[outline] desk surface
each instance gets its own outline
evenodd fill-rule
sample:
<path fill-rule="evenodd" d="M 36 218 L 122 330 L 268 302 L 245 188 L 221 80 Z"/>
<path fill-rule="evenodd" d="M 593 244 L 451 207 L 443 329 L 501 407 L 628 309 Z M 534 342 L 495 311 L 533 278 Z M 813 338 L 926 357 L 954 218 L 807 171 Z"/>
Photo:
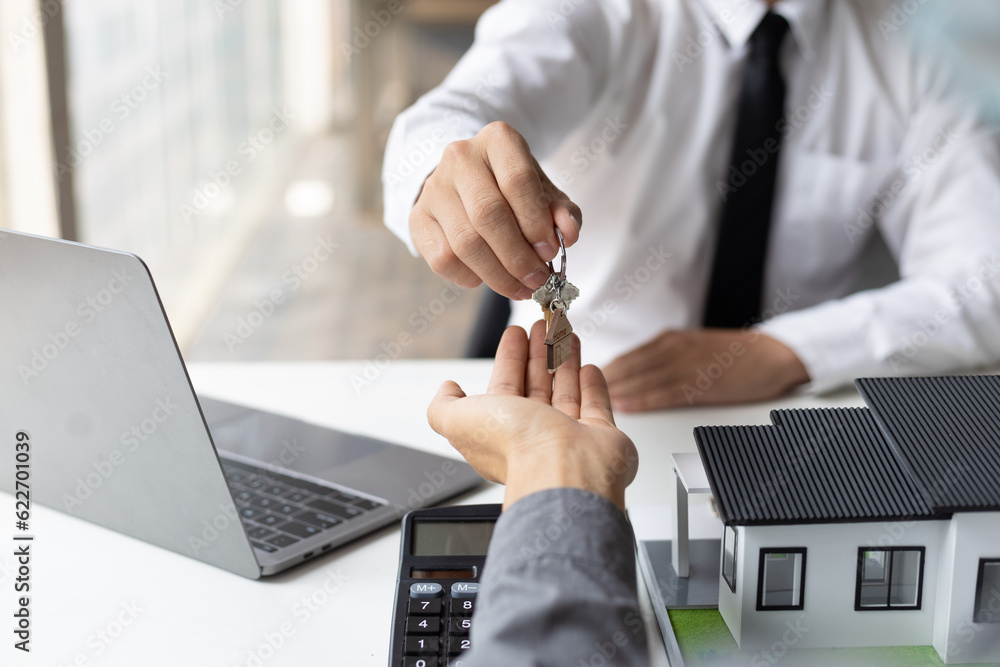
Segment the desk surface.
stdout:
<path fill-rule="evenodd" d="M 0 551 L 0 616 L 6 619 L 0 664 L 59 666 L 76 665 L 198 665 L 254 667 L 298 665 L 386 666 L 400 528 L 390 527 L 276 577 L 255 582 L 40 506 L 33 508 L 32 617 L 32 654 L 13 650 L 10 617 L 14 607 L 13 580 L 17 575 L 11 548 Z M 198 364 L 189 369 L 199 393 L 240 402 L 457 458 L 450 446 L 426 425 L 425 409 L 442 379 L 456 379 L 469 394 L 484 391 L 492 363 L 484 361 L 397 361 L 380 370 L 360 362 L 325 362 L 284 364 Z M 670 453 L 696 450 L 691 433 L 696 425 L 768 423 L 772 407 L 837 407 L 863 404 L 853 390 L 828 397 L 793 396 L 779 402 L 722 408 L 696 408 L 617 418 L 620 427 L 633 438 L 640 455 L 640 471 L 626 498 L 629 507 L 670 505 Z M 461 503 L 501 502 L 502 488 L 486 484 L 456 500 Z M 0 509 L 5 517 L 13 514 L 13 497 L 1 493 Z M 653 664 L 664 664 L 661 646 L 655 646 Z"/>

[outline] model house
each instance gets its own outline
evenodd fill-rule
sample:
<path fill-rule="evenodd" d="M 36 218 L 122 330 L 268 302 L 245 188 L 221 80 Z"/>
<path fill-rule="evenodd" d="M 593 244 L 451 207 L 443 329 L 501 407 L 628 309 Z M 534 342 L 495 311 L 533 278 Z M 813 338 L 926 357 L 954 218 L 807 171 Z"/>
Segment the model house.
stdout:
<path fill-rule="evenodd" d="M 769 651 L 776 656 L 794 648 L 933 646 L 946 664 L 1000 663 L 1000 376 L 869 379 L 856 382 L 869 409 L 774 411 L 771 426 L 701 427 L 694 434 L 725 528 L 719 590 L 719 610 L 741 650 Z"/>

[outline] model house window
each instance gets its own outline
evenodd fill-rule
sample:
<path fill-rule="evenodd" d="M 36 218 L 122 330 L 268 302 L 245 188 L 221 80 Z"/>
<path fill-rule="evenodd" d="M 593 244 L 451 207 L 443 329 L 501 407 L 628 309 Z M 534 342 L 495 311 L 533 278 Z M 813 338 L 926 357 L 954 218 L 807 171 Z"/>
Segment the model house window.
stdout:
<path fill-rule="evenodd" d="M 856 610 L 919 609 L 921 604 L 924 557 L 925 551 L 924 547 L 897 547 L 878 549 L 860 547 L 858 559 L 858 577 L 856 587 Z"/>
<path fill-rule="evenodd" d="M 761 549 L 758 581 L 757 610 L 802 610 L 804 605 L 804 591 L 806 548 L 775 548 L 773 549 Z"/>
<path fill-rule="evenodd" d="M 973 619 L 975 623 L 1000 623 L 1000 558 L 996 559 L 980 559 L 975 598 L 976 605 Z"/>
<path fill-rule="evenodd" d="M 736 561 L 737 535 L 735 527 L 731 526 L 726 526 L 724 532 L 722 570 L 722 575 L 732 592 L 736 593 Z"/>

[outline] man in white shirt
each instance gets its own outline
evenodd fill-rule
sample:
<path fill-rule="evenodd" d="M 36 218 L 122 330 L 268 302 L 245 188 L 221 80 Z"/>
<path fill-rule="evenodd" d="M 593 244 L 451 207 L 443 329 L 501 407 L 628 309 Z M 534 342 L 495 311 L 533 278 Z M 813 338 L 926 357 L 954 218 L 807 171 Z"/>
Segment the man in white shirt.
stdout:
<path fill-rule="evenodd" d="M 515 300 L 512 321 L 526 326 L 540 315 L 529 293 L 543 282 L 557 247 L 554 224 L 570 245 L 568 278 L 581 289 L 569 315 L 591 362 L 603 366 L 616 410 L 633 411 L 699 403 L 739 402 L 769 398 L 804 384 L 820 392 L 864 375 L 938 373 L 1000 360 L 1000 154 L 995 133 L 946 91 L 951 80 L 943 62 L 915 57 L 902 37 L 912 14 L 888 0 L 504 0 L 482 16 L 473 46 L 443 83 L 398 117 L 390 136 L 383 173 L 386 224 L 440 275 L 465 288 L 482 283 Z M 769 8 L 790 25 L 779 56 L 786 89 L 760 316 L 737 328 L 701 328 L 723 202 L 770 159 L 754 150 L 734 169 L 730 160 L 748 43 Z M 882 288 L 850 295 L 862 253 L 878 229 L 898 264 L 901 280 Z"/>

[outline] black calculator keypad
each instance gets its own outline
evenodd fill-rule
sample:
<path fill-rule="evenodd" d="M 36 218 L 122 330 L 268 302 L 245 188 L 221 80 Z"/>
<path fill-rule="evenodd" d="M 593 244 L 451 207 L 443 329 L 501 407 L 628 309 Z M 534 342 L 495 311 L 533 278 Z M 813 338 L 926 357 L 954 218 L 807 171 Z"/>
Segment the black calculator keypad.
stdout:
<path fill-rule="evenodd" d="M 439 618 L 433 617 L 415 617 L 407 620 L 406 627 L 406 635 L 440 635 L 441 623 Z"/>
<path fill-rule="evenodd" d="M 470 616 L 473 614 L 475 607 L 475 598 L 467 598 L 463 599 L 455 598 L 451 598 L 450 609 L 452 615 L 463 616 Z"/>
<path fill-rule="evenodd" d="M 439 651 L 439 637 L 408 636 L 405 638 L 404 651 L 404 655 L 437 655 Z"/>
<path fill-rule="evenodd" d="M 439 663 L 437 657 L 405 657 L 403 662 L 404 667 L 439 667 Z"/>
<path fill-rule="evenodd" d="M 408 602 L 408 615 L 413 616 L 418 615 L 422 616 L 427 615 L 440 616 L 442 606 L 440 598 L 432 599 L 418 599 L 410 598 Z"/>
<path fill-rule="evenodd" d="M 457 667 L 461 665 L 461 654 L 471 648 L 470 632 L 473 620 L 472 615 L 475 609 L 475 595 L 478 585 L 471 591 L 463 591 L 459 593 L 468 597 L 453 597 L 454 590 L 430 584 L 435 590 L 427 591 L 428 584 L 421 584 L 425 588 L 415 591 L 411 589 L 411 596 L 408 600 L 402 667 Z M 441 597 L 411 597 L 415 595 L 423 595 L 436 594 Z"/>

